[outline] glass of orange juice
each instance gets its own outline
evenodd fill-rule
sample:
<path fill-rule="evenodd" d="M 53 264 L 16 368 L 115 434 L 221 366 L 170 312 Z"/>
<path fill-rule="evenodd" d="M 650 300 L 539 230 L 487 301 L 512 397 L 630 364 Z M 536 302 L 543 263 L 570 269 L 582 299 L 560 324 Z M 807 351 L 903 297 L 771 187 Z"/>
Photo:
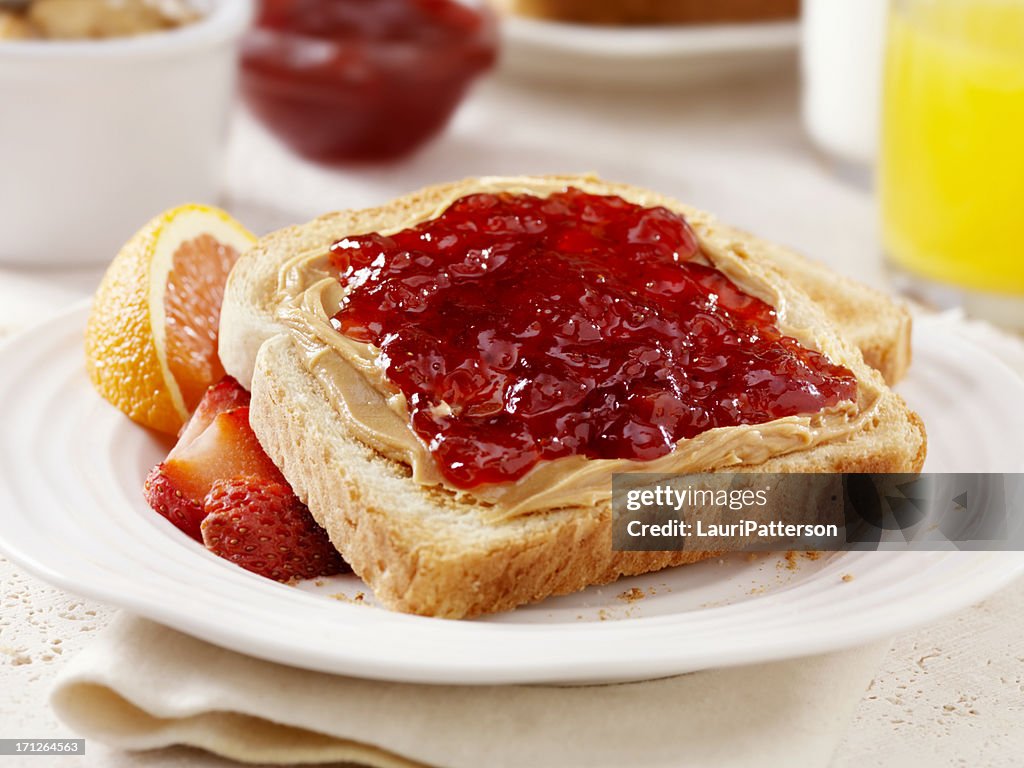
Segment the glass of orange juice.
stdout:
<path fill-rule="evenodd" d="M 889 261 L 906 281 L 923 295 L 945 303 L 957 299 L 972 313 L 1024 331 L 1024 0 L 893 0 L 889 18 L 880 158 L 878 178 L 883 242 Z"/>

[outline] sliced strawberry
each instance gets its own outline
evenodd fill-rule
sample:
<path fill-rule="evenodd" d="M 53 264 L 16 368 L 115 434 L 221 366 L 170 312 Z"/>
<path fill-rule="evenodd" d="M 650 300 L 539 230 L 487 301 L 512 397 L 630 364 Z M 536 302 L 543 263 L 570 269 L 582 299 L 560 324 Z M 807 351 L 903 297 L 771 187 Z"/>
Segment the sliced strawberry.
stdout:
<path fill-rule="evenodd" d="M 188 535 L 206 544 L 209 549 L 252 571 L 281 581 L 335 574 L 347 566 L 261 446 L 249 423 L 249 393 L 228 376 L 209 389 L 165 461 L 152 469 L 145 483 L 145 498 L 151 507 Z"/>
<path fill-rule="evenodd" d="M 284 482 L 269 482 L 259 477 L 248 476 L 216 481 L 204 501 L 205 518 L 201 527 L 203 541 L 209 550 L 251 571 L 278 581 L 332 575 L 346 568 L 344 561 L 331 543 L 326 533 L 314 520 L 305 506 Z"/>
<path fill-rule="evenodd" d="M 185 446 L 180 441 L 165 461 L 152 470 L 145 484 L 145 498 L 152 507 L 193 538 L 200 540 L 199 524 L 203 519 L 202 501 L 217 480 L 245 475 L 260 478 L 268 482 L 285 482 L 280 472 L 260 445 L 248 422 L 249 407 L 243 406 L 218 413 L 201 433 Z"/>
<path fill-rule="evenodd" d="M 250 393 L 241 386 L 233 377 L 226 376 L 207 390 L 195 411 L 180 433 L 174 450 L 177 451 L 192 443 L 212 422 L 217 415 L 223 412 L 250 404 Z"/>
<path fill-rule="evenodd" d="M 201 503 L 190 497 L 184 495 L 175 484 L 173 479 L 166 474 L 166 464 L 160 463 L 150 472 L 145 481 L 144 494 L 146 501 L 152 508 L 194 539 L 201 540 L 200 524 L 205 516 Z"/>
<path fill-rule="evenodd" d="M 181 491 L 200 502 L 216 480 L 244 475 L 257 477 L 272 481 L 283 481 L 283 476 L 263 449 L 249 424 L 249 407 L 240 407 L 218 414 L 207 428 L 187 446 L 175 446 L 165 463 L 169 473 L 173 473 Z"/>

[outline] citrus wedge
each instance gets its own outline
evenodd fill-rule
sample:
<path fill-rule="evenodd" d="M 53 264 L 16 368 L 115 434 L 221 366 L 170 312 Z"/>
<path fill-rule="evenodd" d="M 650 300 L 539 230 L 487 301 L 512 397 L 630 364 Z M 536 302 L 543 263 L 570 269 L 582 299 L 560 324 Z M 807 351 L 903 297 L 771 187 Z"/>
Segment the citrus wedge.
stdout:
<path fill-rule="evenodd" d="M 169 434 L 177 434 L 210 385 L 225 375 L 217 354 L 219 316 L 226 278 L 236 259 L 256 238 L 225 212 L 208 206 L 186 205 L 166 211 L 148 223 L 125 244 L 108 269 L 95 296 L 87 326 L 85 344 L 87 373 L 100 394 L 138 423 Z"/>

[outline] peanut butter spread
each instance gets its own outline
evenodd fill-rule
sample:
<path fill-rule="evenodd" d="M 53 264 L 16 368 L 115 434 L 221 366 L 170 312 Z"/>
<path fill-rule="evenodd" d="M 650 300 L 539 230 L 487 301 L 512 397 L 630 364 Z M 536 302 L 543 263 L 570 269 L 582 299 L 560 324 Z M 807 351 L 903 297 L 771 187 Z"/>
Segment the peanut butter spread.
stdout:
<path fill-rule="evenodd" d="M 876 406 L 880 393 L 879 384 L 861 378 L 858 384 L 858 402 L 844 401 L 817 414 L 782 418 L 760 424 L 714 428 L 678 442 L 673 452 L 648 462 L 568 456 L 542 462 L 514 482 L 478 486 L 467 491 L 448 486 L 424 443 L 413 431 L 405 398 L 385 377 L 377 348 L 341 335 L 329 321 L 341 308 L 345 290 L 329 266 L 327 253 L 322 249 L 295 255 L 281 265 L 278 277 L 278 320 L 288 328 L 311 374 L 321 383 L 333 407 L 352 435 L 389 459 L 409 465 L 415 483 L 447 488 L 460 499 L 492 505 L 496 520 L 563 507 L 590 506 L 610 500 L 612 472 L 683 473 L 755 465 L 780 455 L 844 439 L 862 428 Z M 786 300 L 777 277 L 745 254 L 742 244 L 716 234 L 713 222 L 697 211 L 683 210 L 699 237 L 702 256 L 745 292 L 775 306 L 781 331 L 839 364 L 851 367 L 856 353 L 820 327 L 816 310 L 805 299 Z M 546 196 L 567 186 L 559 179 L 488 178 L 473 186 L 472 192 L 506 192 Z M 379 233 L 389 235 L 437 217 L 455 200 L 468 192 L 461 191 Z M 664 205 L 662 200 L 635 195 L 622 196 L 640 206 Z M 609 193 L 597 180 L 572 184 L 599 195 Z"/>

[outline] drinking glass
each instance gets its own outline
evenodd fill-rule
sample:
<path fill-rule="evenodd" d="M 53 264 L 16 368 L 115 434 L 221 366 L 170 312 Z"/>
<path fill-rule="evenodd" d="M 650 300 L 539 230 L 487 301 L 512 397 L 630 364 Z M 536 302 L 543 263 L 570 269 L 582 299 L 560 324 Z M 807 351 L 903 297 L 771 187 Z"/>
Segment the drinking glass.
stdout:
<path fill-rule="evenodd" d="M 938 304 L 961 303 L 969 313 L 1024 331 L 1024 0 L 893 0 L 889 16 L 878 180 L 883 243 L 890 264 L 909 291 Z"/>

